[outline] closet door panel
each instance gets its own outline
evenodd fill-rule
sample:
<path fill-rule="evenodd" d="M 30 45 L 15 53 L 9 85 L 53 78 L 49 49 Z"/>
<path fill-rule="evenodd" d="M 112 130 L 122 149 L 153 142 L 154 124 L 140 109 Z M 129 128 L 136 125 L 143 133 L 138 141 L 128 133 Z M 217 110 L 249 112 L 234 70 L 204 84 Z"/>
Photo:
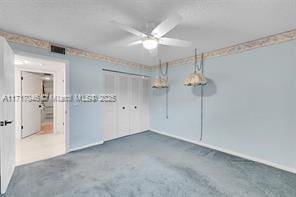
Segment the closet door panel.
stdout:
<path fill-rule="evenodd" d="M 144 131 L 149 130 L 150 128 L 150 116 L 149 107 L 150 99 L 149 101 L 150 95 L 150 80 L 148 79 L 143 79 L 142 82 L 141 99 L 141 130 Z"/>
<path fill-rule="evenodd" d="M 150 80 L 137 77 L 132 77 L 127 75 L 115 74 L 105 74 L 105 94 L 115 94 L 117 98 L 117 101 L 113 103 L 104 103 L 104 129 L 105 141 L 124 136 L 141 132 L 149 129 L 149 100 Z"/>
<path fill-rule="evenodd" d="M 127 76 L 119 75 L 118 78 L 117 82 L 118 94 L 117 108 L 118 118 L 118 137 L 120 137 L 128 135 L 130 132 L 130 112 L 129 93 L 129 80 Z"/>
<path fill-rule="evenodd" d="M 131 104 L 130 108 L 131 112 L 130 120 L 131 126 L 130 133 L 132 134 L 137 133 L 141 131 L 141 110 L 142 106 L 140 101 L 141 101 L 142 82 L 142 80 L 138 77 L 133 77 L 135 78 L 130 78 L 130 89 L 129 87 L 131 97 L 130 102 L 131 100 Z"/>
<path fill-rule="evenodd" d="M 117 130 L 117 113 L 116 102 L 106 102 L 103 104 L 104 116 L 104 140 L 107 141 L 116 138 L 118 134 Z M 104 77 L 104 82 L 105 94 L 116 94 L 115 89 L 115 82 L 116 76 L 109 74 L 105 74 Z"/>

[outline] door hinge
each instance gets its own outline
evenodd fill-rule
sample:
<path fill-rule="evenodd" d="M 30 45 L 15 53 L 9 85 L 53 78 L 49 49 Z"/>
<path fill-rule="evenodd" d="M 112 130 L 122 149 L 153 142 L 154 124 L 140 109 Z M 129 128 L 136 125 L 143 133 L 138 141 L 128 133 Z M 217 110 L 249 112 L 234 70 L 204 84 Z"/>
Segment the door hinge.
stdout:
<path fill-rule="evenodd" d="M 22 81 L 24 79 L 22 75 L 21 78 Z"/>
<path fill-rule="evenodd" d="M 21 130 L 23 130 L 24 126 L 23 128 L 23 124 L 21 127 Z"/>
<path fill-rule="evenodd" d="M 63 125 L 64 127 L 64 123 L 63 121 Z"/>

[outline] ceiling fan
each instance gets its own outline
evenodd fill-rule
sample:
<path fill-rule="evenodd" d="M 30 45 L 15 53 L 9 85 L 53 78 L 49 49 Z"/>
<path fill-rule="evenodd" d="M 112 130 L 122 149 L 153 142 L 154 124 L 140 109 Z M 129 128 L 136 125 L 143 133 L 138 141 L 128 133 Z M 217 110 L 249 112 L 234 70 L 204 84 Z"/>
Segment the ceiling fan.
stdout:
<path fill-rule="evenodd" d="M 148 50 L 152 50 L 157 49 L 158 45 L 176 46 L 179 47 L 187 47 L 191 45 L 191 42 L 174 38 L 162 37 L 174 28 L 181 22 L 182 18 L 180 15 L 176 14 L 169 17 L 154 28 L 150 34 L 146 34 L 137 30 L 132 27 L 122 24 L 113 21 L 112 23 L 116 25 L 121 29 L 135 35 L 139 37 L 139 40 L 129 43 L 128 46 L 137 45 L 142 44 L 144 48 Z"/>

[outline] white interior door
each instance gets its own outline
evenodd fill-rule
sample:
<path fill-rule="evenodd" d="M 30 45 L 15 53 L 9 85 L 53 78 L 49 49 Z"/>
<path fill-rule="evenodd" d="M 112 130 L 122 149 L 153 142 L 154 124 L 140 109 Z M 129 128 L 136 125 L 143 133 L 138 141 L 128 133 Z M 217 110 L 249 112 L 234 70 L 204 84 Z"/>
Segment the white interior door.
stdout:
<path fill-rule="evenodd" d="M 104 141 L 106 141 L 117 138 L 118 137 L 117 126 L 117 113 L 116 102 L 105 102 L 103 106 L 104 110 Z M 116 94 L 115 92 L 115 88 L 116 76 L 114 75 L 109 74 L 105 74 L 104 77 L 104 84 L 105 94 Z"/>
<path fill-rule="evenodd" d="M 1 173 L 1 194 L 5 193 L 7 189 L 9 183 L 14 171 L 15 165 L 15 141 L 16 137 L 14 124 L 15 120 L 15 102 L 9 102 L 5 99 L 4 99 L 3 95 L 13 95 L 15 87 L 14 86 L 14 54 L 13 52 L 4 38 L 0 37 L 0 97 L 2 97 L 0 104 L 0 119 L 1 123 L 0 130 L 0 149 L 1 155 L 0 159 Z"/>
<path fill-rule="evenodd" d="M 141 121 L 142 117 L 140 112 L 142 107 L 140 102 L 142 97 L 141 93 L 143 90 L 142 86 L 143 82 L 143 81 L 141 78 L 137 77 L 132 77 L 134 78 L 130 78 L 130 84 L 129 88 L 130 94 L 130 100 L 131 104 L 130 109 L 130 134 L 132 134 L 137 133 L 141 131 Z"/>
<path fill-rule="evenodd" d="M 41 114 L 40 103 L 39 101 L 35 101 L 31 102 L 24 101 L 21 108 L 22 118 L 21 117 L 22 127 L 21 134 L 22 138 L 24 138 L 34 134 L 40 131 L 41 127 Z M 22 74 L 22 89 L 21 91 L 23 96 L 27 97 L 28 96 L 37 96 L 42 94 L 42 80 L 40 76 L 33 73 L 23 71 Z"/>
<path fill-rule="evenodd" d="M 56 101 L 53 103 L 54 107 L 54 125 L 55 123 L 54 132 L 57 133 L 64 133 L 65 131 L 65 111 L 66 107 L 65 102 L 62 102 Z M 65 89 L 66 91 L 65 80 L 65 69 L 64 69 L 62 70 L 56 74 L 54 84 L 54 96 L 57 96 L 62 97 L 66 95 Z"/>
<path fill-rule="evenodd" d="M 125 136 L 129 134 L 130 132 L 130 109 L 129 92 L 128 87 L 129 89 L 129 78 L 126 76 L 122 75 L 118 75 L 116 88 L 118 88 L 116 92 L 117 92 L 118 98 L 117 104 L 118 124 L 118 137 Z"/>

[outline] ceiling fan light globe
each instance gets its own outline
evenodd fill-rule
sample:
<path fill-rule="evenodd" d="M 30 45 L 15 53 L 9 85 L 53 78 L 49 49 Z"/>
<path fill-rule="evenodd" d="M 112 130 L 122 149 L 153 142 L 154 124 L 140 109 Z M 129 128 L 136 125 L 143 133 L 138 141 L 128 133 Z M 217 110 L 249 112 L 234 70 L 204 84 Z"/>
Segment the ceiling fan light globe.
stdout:
<path fill-rule="evenodd" d="M 143 41 L 142 44 L 145 49 L 151 50 L 157 48 L 158 44 L 158 41 L 155 39 L 147 39 Z"/>

